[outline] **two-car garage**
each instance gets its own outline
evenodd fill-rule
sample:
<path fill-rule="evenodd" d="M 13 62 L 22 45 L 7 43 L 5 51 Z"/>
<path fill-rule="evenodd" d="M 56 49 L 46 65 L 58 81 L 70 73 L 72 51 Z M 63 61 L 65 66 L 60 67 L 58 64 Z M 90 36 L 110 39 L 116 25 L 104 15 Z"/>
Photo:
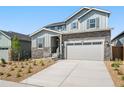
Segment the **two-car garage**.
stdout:
<path fill-rule="evenodd" d="M 65 45 L 65 52 L 66 50 L 65 55 L 66 59 L 81 60 L 98 60 L 103 61 L 104 59 L 104 40 L 76 40 L 78 41 L 74 40 L 76 41 L 66 41 L 65 43 L 66 47 Z"/>

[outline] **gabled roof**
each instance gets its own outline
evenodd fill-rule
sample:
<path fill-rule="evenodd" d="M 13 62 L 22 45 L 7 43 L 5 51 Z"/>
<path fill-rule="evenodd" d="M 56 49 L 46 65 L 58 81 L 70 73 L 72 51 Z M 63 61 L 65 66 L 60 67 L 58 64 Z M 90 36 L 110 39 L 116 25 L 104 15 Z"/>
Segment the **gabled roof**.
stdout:
<path fill-rule="evenodd" d="M 46 27 L 54 26 L 65 25 L 65 24 L 64 20 L 63 22 L 58 22 L 49 24 L 45 26 L 44 25 L 44 29 Z"/>
<path fill-rule="evenodd" d="M 111 40 L 112 42 L 121 36 L 124 35 L 124 31 L 123 31 Z"/>
<path fill-rule="evenodd" d="M 6 31 L 0 30 L 0 32 L 1 32 L 5 35 L 10 39 L 11 39 L 16 35 L 19 39 L 20 40 L 27 41 L 31 41 L 30 37 L 28 36 L 30 35 L 27 35 L 15 32 L 10 31 Z"/>
<path fill-rule="evenodd" d="M 85 9 L 89 10 L 91 8 L 87 7 L 84 7 L 82 8 L 78 11 L 77 11 L 70 16 L 64 21 L 66 21 L 70 19 L 74 16 L 78 14 L 80 12 Z"/>
<path fill-rule="evenodd" d="M 34 36 L 33 35 L 38 33 L 39 32 L 43 30 L 49 31 L 57 33 L 61 33 L 59 34 L 63 33 L 58 31 L 48 29 L 45 27 L 56 26 L 59 25 L 57 26 L 61 25 L 65 25 L 66 23 L 66 21 L 67 21 L 72 18 L 72 17 L 76 15 L 80 12 L 85 9 L 87 9 L 87 11 L 82 15 L 78 18 L 78 19 L 84 16 L 90 12 L 94 10 L 105 13 L 107 13 L 109 17 L 110 13 L 109 11 L 108 11 L 95 8 L 84 7 L 82 8 L 78 11 L 76 12 L 65 20 L 65 21 L 61 22 L 54 23 L 47 25 L 42 28 L 41 28 L 35 32 L 30 35 L 30 36 Z"/>
<path fill-rule="evenodd" d="M 41 28 L 39 29 L 30 35 L 31 36 L 32 36 L 40 32 L 46 30 L 44 31 L 54 32 L 52 33 L 62 34 L 62 32 L 57 31 L 45 28 Z"/>
<path fill-rule="evenodd" d="M 89 10 L 87 11 L 83 14 L 83 15 L 78 18 L 80 18 L 92 11 L 95 10 L 100 12 L 107 13 L 109 16 L 110 14 L 110 12 L 105 10 L 94 8 L 85 7 L 83 8 L 82 8 L 78 11 L 76 12 L 71 16 L 66 19 L 65 22 L 72 18 L 72 17 L 76 15 L 81 11 L 85 9 Z"/>

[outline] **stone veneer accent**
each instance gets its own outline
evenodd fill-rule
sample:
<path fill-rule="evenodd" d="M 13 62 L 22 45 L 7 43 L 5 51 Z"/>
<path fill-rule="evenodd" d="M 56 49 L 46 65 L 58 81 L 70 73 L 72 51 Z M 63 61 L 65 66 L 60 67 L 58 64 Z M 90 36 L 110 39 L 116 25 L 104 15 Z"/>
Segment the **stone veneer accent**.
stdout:
<path fill-rule="evenodd" d="M 64 41 L 69 41 L 71 39 L 82 39 L 82 40 L 86 39 L 90 38 L 88 39 L 93 39 L 104 38 L 106 43 L 107 41 L 110 45 L 111 41 L 110 38 L 111 40 L 111 31 L 109 30 L 105 30 L 103 31 L 96 31 L 90 32 L 78 33 L 64 34 L 62 36 L 62 42 L 64 46 Z M 110 60 L 111 56 L 111 46 L 109 46 L 105 44 L 104 47 L 104 60 Z M 63 51 L 62 55 L 63 53 L 62 58 L 64 58 L 64 47 L 62 47 L 62 53 Z"/>
<path fill-rule="evenodd" d="M 42 49 L 38 48 L 32 48 L 31 52 L 32 50 L 32 56 L 31 54 L 32 58 L 36 59 L 39 58 L 40 58 L 52 56 L 50 54 L 50 48 L 40 48 Z"/>

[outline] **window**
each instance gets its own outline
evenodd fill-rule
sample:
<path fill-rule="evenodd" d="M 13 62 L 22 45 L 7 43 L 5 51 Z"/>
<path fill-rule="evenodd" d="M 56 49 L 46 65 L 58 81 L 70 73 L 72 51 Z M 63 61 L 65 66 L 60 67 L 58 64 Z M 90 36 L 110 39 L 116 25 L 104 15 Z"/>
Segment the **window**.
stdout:
<path fill-rule="evenodd" d="M 59 26 L 58 29 L 58 31 L 62 31 L 62 26 Z"/>
<path fill-rule="evenodd" d="M 93 43 L 89 42 L 84 42 L 83 45 L 91 45 Z"/>
<path fill-rule="evenodd" d="M 97 20 L 93 19 L 90 19 L 90 28 L 95 28 L 95 21 Z"/>
<path fill-rule="evenodd" d="M 62 26 L 62 31 L 65 31 L 66 28 L 64 27 L 66 26 Z"/>
<path fill-rule="evenodd" d="M 38 38 L 37 41 L 37 47 L 39 48 L 43 48 L 44 46 L 44 44 L 45 38 Z"/>
<path fill-rule="evenodd" d="M 95 18 L 93 19 L 88 19 L 87 22 L 87 29 L 92 28 L 99 28 L 99 18 Z"/>
<path fill-rule="evenodd" d="M 75 45 L 82 45 L 82 43 L 75 43 Z"/>
<path fill-rule="evenodd" d="M 70 45 L 68 46 L 73 45 L 74 45 L 74 43 L 67 43 L 67 45 Z"/>
<path fill-rule="evenodd" d="M 93 42 L 93 45 L 98 45 L 102 44 L 102 42 Z"/>
<path fill-rule="evenodd" d="M 78 26 L 77 22 L 75 22 L 71 24 L 71 29 L 77 29 L 78 27 Z"/>
<path fill-rule="evenodd" d="M 54 30 L 58 30 L 58 27 L 55 27 Z"/>

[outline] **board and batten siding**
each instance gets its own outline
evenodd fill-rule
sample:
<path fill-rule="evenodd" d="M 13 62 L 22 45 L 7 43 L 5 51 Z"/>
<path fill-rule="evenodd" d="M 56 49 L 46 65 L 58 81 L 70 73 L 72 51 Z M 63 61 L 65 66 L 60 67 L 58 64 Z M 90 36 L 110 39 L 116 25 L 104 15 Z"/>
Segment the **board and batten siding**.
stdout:
<path fill-rule="evenodd" d="M 78 17 L 74 19 L 76 20 L 70 21 L 69 21 L 66 23 L 67 27 L 67 31 L 71 32 L 74 31 L 82 31 L 86 32 L 84 31 L 96 30 L 101 29 L 99 30 L 103 29 L 107 29 L 108 27 L 108 15 L 109 14 L 100 12 L 93 10 L 95 11 L 92 11 L 87 14 L 79 19 L 78 18 L 80 17 L 76 16 Z M 97 28 L 87 29 L 87 20 L 89 19 L 93 19 L 94 18 L 99 18 L 99 28 Z M 74 22 L 78 22 L 78 29 L 72 30 L 71 29 L 71 24 Z"/>
<path fill-rule="evenodd" d="M 32 48 L 37 48 L 37 42 L 36 44 L 37 40 L 36 42 L 37 38 L 44 38 L 45 39 L 45 43 L 44 47 L 51 47 L 51 37 L 53 36 L 57 36 L 58 34 L 52 32 L 46 31 L 42 31 L 36 34 L 31 37 L 32 44 Z"/>
<path fill-rule="evenodd" d="M 85 16 L 83 17 L 78 21 L 80 21 L 79 24 L 80 22 L 79 26 L 80 24 L 80 29 L 78 30 L 82 31 L 86 31 L 90 30 L 94 29 L 92 30 L 97 29 L 107 29 L 108 27 L 108 18 L 107 14 L 95 11 L 93 11 L 91 12 Z M 94 19 L 95 18 L 99 18 L 99 28 L 97 28 L 87 29 L 87 20 L 90 19 Z"/>
<path fill-rule="evenodd" d="M 0 34 L 0 48 L 11 48 L 11 40 L 6 36 L 1 33 Z"/>
<path fill-rule="evenodd" d="M 89 10 L 87 9 L 85 9 L 81 11 L 77 14 L 68 20 L 66 22 L 66 31 L 71 31 L 71 23 L 76 22 L 78 22 L 78 18 L 86 12 Z M 75 28 L 75 30 L 76 30 L 76 29 Z M 74 30 L 73 29 L 73 31 L 74 31 Z"/>

